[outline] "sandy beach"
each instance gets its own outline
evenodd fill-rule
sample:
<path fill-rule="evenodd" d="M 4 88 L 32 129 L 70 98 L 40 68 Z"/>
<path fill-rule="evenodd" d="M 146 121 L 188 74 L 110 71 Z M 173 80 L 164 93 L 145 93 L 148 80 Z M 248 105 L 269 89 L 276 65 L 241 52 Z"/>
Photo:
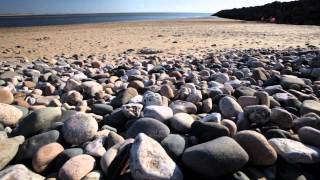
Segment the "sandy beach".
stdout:
<path fill-rule="evenodd" d="M 245 49 L 250 48 L 267 48 L 284 49 L 290 47 L 304 47 L 309 45 L 316 46 L 320 46 L 320 26 L 303 26 L 289 25 L 267 24 L 223 19 L 205 18 L 203 19 L 191 19 L 159 21 L 131 22 L 125 22 L 98 24 L 68 25 L 33 27 L 9 28 L 0 28 L 0 59 L 7 60 L 25 58 L 30 60 L 41 57 L 51 58 L 55 55 L 65 54 L 67 56 L 72 56 L 73 54 L 94 55 L 100 57 L 104 55 L 108 57 L 116 58 L 118 54 L 131 49 L 135 50 L 133 53 L 144 47 L 153 48 L 163 51 L 164 56 L 169 55 L 175 55 L 186 51 L 198 53 L 229 48 Z"/>

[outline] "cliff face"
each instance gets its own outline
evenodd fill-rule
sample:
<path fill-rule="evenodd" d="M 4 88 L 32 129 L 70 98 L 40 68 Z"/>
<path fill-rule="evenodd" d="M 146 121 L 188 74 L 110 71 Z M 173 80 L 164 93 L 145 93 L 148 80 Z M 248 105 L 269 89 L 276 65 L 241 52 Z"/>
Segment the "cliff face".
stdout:
<path fill-rule="evenodd" d="M 276 23 L 294 24 L 305 25 L 320 25 L 320 0 L 298 0 L 300 1 L 284 2 L 274 2 L 263 6 L 249 7 L 237 9 L 223 10 L 213 15 L 216 16 L 226 18 L 254 21 L 260 21 L 262 17 L 265 19 L 272 17 L 276 17 Z"/>

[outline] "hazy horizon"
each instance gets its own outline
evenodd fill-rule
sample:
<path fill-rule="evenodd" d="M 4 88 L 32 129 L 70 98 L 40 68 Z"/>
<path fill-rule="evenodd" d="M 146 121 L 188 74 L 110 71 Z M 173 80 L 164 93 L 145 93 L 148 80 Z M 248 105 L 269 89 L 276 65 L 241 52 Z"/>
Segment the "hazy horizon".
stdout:
<path fill-rule="evenodd" d="M 100 13 L 161 13 L 173 12 L 180 13 L 214 13 L 220 10 L 225 9 L 262 5 L 268 3 L 273 2 L 273 0 L 259 0 L 259 2 L 250 0 L 224 0 L 222 3 L 217 0 L 154 0 L 150 1 L 140 0 L 92 0 L 88 1 L 84 0 L 55 0 L 54 2 L 51 0 L 2 0 L 0 3 L 0 14 L 31 14 L 35 15 L 40 14 L 65 14 Z M 279 0 L 282 1 L 292 1 L 290 0 Z"/>

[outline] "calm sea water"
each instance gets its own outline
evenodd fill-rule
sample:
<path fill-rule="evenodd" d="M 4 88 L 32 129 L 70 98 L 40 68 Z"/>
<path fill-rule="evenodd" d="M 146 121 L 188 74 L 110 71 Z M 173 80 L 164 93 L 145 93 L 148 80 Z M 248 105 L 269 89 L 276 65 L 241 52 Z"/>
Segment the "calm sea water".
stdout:
<path fill-rule="evenodd" d="M 164 20 L 173 19 L 188 18 L 209 17 L 211 14 L 201 13 L 107 13 L 105 14 L 88 14 L 66 15 L 51 15 L 29 16 L 6 16 L 0 17 L 0 27 L 13 27 L 36 26 L 57 25 L 74 24 L 97 23 L 113 22 L 128 21 L 135 21 L 158 20 Z"/>

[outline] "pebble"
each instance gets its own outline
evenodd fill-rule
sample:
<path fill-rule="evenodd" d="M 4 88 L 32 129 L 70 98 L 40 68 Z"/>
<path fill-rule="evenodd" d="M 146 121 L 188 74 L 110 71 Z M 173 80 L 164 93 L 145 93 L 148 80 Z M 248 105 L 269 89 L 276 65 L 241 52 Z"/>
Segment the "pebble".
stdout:
<path fill-rule="evenodd" d="M 73 180 L 79 180 L 84 177 L 91 172 L 94 168 L 96 163 L 94 158 L 88 155 L 79 155 L 74 157 L 69 160 L 63 165 L 59 171 L 59 177 L 60 179 Z"/>
<path fill-rule="evenodd" d="M 319 102 L 312 100 L 307 100 L 303 101 L 303 102 L 301 106 L 300 111 L 300 112 L 302 115 L 312 112 L 317 114 L 320 115 L 320 102 Z"/>
<path fill-rule="evenodd" d="M 105 116 L 107 114 L 109 114 L 113 112 L 113 107 L 109 105 L 105 104 L 94 104 L 91 109 L 93 111 L 91 112 L 98 115 Z"/>
<path fill-rule="evenodd" d="M 160 94 L 149 91 L 147 92 L 143 95 L 143 102 L 144 106 L 156 105 L 159 106 L 163 105 L 163 103 L 162 96 Z"/>
<path fill-rule="evenodd" d="M 93 97 L 98 93 L 102 91 L 103 91 L 103 89 L 102 85 L 94 81 L 85 81 L 87 82 L 83 82 L 81 85 L 82 88 L 84 93 L 85 94 L 89 96 Z"/>
<path fill-rule="evenodd" d="M 58 143 L 50 143 L 39 148 L 37 152 L 33 155 L 32 164 L 33 168 L 35 171 L 35 172 L 39 173 L 43 172 L 58 155 L 64 150 L 63 146 Z"/>
<path fill-rule="evenodd" d="M 195 121 L 192 125 L 190 131 L 191 134 L 196 136 L 199 140 L 201 142 L 206 142 L 223 136 L 227 136 L 229 135 L 229 131 L 228 128 L 220 124 L 213 122 L 207 122 Z"/>
<path fill-rule="evenodd" d="M 9 166 L 0 172 L 0 179 L 2 179 L 7 180 L 5 179 L 12 180 L 10 179 L 19 180 L 24 180 L 28 179 L 37 180 L 43 180 L 46 178 L 39 174 L 35 173 L 28 169 L 25 165 L 21 164 L 16 164 L 12 166 Z"/>
<path fill-rule="evenodd" d="M 179 100 L 177 100 L 175 101 L 170 104 L 170 108 L 172 109 L 174 114 L 178 113 L 182 113 L 195 114 L 197 113 L 197 106 L 194 104 L 193 103 Z"/>
<path fill-rule="evenodd" d="M 166 97 L 170 99 L 174 97 L 174 92 L 172 88 L 168 85 L 163 85 L 162 87 L 161 85 L 160 93 L 161 95 Z"/>
<path fill-rule="evenodd" d="M 173 159 L 175 160 L 179 158 L 180 158 L 184 151 L 187 145 L 185 138 L 180 135 L 176 134 L 169 134 L 166 138 L 161 141 L 161 143 L 162 147 L 166 150 L 167 154 Z"/>
<path fill-rule="evenodd" d="M 8 104 L 12 104 L 14 100 L 14 97 L 11 91 L 8 87 L 0 87 L 0 103 Z"/>
<path fill-rule="evenodd" d="M 320 136 L 320 130 L 310 127 L 307 126 L 305 127 L 300 128 L 298 132 L 299 136 L 300 139 L 302 143 L 309 145 L 316 146 L 314 147 L 320 148 L 320 144 L 319 140 Z"/>
<path fill-rule="evenodd" d="M 17 162 L 31 162 L 32 158 L 39 148 L 47 144 L 54 143 L 58 141 L 60 135 L 59 131 L 55 130 L 50 131 L 46 132 L 45 132 L 31 137 L 25 140 L 24 142 L 19 149 L 18 153 L 15 158 Z"/>
<path fill-rule="evenodd" d="M 130 119 L 135 118 L 136 118 L 140 117 L 142 109 L 143 109 L 143 105 L 138 103 L 130 103 L 122 106 L 122 111 L 125 116 Z"/>
<path fill-rule="evenodd" d="M 80 155 L 84 153 L 83 149 L 79 148 L 68 148 L 70 149 L 66 149 L 59 154 L 56 158 L 55 161 L 56 161 L 56 165 L 54 165 L 58 168 L 56 169 L 60 169 L 65 163 L 66 162 L 73 157 Z"/>
<path fill-rule="evenodd" d="M 118 108 L 125 104 L 127 104 L 130 100 L 131 99 L 138 95 L 138 93 L 136 89 L 132 88 L 128 87 L 130 88 L 125 89 L 122 93 L 121 91 L 118 96 L 114 98 L 111 102 L 111 104 L 114 108 Z"/>
<path fill-rule="evenodd" d="M 28 116 L 24 118 L 19 122 L 18 126 L 14 129 L 12 134 L 16 136 L 17 135 L 22 135 L 26 137 L 29 137 L 51 127 L 54 123 L 59 122 L 62 116 L 62 112 L 60 107 L 49 107 L 37 110 L 36 110 L 28 115 Z"/>
<path fill-rule="evenodd" d="M 173 117 L 173 112 L 171 108 L 165 106 L 161 106 L 152 105 L 145 107 L 143 111 L 143 117 L 147 117 L 159 120 L 160 121 L 165 123 L 166 122 Z"/>
<path fill-rule="evenodd" d="M 144 134 L 140 132 L 135 139 L 130 151 L 130 161 L 129 163 L 131 171 L 131 174 L 134 179 L 151 179 L 155 180 L 170 179 L 183 180 L 183 175 L 180 169 L 176 163 L 170 158 L 166 152 L 158 142 Z"/>
<path fill-rule="evenodd" d="M 237 126 L 235 122 L 231 120 L 225 119 L 224 118 L 221 122 L 222 125 L 228 128 L 231 138 L 232 137 L 236 134 L 237 130 Z"/>
<path fill-rule="evenodd" d="M 173 130 L 174 130 L 180 133 L 188 133 L 191 128 L 192 123 L 194 122 L 194 118 L 193 117 L 186 113 L 176 113 L 169 121 L 169 123 Z"/>
<path fill-rule="evenodd" d="M 14 106 L 2 103 L 0 103 L 0 110 L 1 108 L 0 115 L 0 123 L 1 123 L 5 126 L 15 126 L 23 116 L 23 112 L 19 109 Z"/>
<path fill-rule="evenodd" d="M 282 138 L 274 138 L 269 140 L 270 145 L 276 150 L 277 154 L 283 158 L 289 163 L 302 163 L 309 164 L 316 163 L 320 161 L 320 149 L 312 146 L 309 146 L 305 145 L 300 142 L 288 139 Z"/>
<path fill-rule="evenodd" d="M 290 129 L 293 125 L 293 115 L 284 109 L 280 108 L 274 108 L 271 110 L 270 121 L 277 125 L 282 129 Z"/>
<path fill-rule="evenodd" d="M 249 156 L 249 163 L 259 166 L 267 166 L 272 165 L 276 162 L 277 158 L 277 154 L 273 147 L 269 144 L 267 139 L 261 134 L 257 132 L 251 130 L 247 130 L 239 132 L 233 137 L 248 154 Z"/>
<path fill-rule="evenodd" d="M 210 141 L 190 147 L 186 149 L 182 156 L 182 160 L 184 164 L 194 171 L 208 178 L 214 178 L 232 173 L 240 169 L 248 162 L 249 158 L 248 154 L 246 152 L 236 141 L 231 138 L 227 137 L 221 137 Z"/>
<path fill-rule="evenodd" d="M 252 106 L 248 106 L 244 108 L 244 111 L 245 115 L 251 122 L 259 124 L 263 124 L 267 123 L 270 119 L 271 111 L 267 106 L 263 105 L 254 105 Z"/>
<path fill-rule="evenodd" d="M 105 139 L 103 138 L 99 138 L 94 140 L 93 141 L 88 143 L 85 147 L 85 150 L 86 154 L 90 155 L 94 157 L 102 157 L 103 155 L 106 151 L 106 149 L 104 147 L 104 143 Z"/>
<path fill-rule="evenodd" d="M 18 151 L 19 147 L 24 141 L 25 140 L 23 136 L 15 136 L 17 137 L 7 138 L 6 138 L 0 141 L 0 170 L 2 170 L 16 155 Z"/>
<path fill-rule="evenodd" d="M 128 128 L 128 129 L 126 133 L 127 137 L 131 138 L 135 138 L 139 133 L 143 133 L 152 138 L 158 141 L 161 141 L 170 134 L 170 130 L 166 125 L 159 121 L 155 119 L 149 118 L 142 118 L 137 120 Z"/>
<path fill-rule="evenodd" d="M 92 117 L 91 116 L 84 113 L 78 112 L 65 121 L 63 126 L 62 127 L 61 131 L 65 141 L 73 145 L 78 145 L 88 141 L 92 139 L 95 135 L 98 129 L 98 124 L 96 120 Z"/>
<path fill-rule="evenodd" d="M 244 112 L 243 111 L 242 107 L 232 98 L 227 96 L 225 97 L 223 97 L 219 102 L 219 107 L 222 114 L 224 118 L 229 118 L 236 117 L 240 112 Z"/>

